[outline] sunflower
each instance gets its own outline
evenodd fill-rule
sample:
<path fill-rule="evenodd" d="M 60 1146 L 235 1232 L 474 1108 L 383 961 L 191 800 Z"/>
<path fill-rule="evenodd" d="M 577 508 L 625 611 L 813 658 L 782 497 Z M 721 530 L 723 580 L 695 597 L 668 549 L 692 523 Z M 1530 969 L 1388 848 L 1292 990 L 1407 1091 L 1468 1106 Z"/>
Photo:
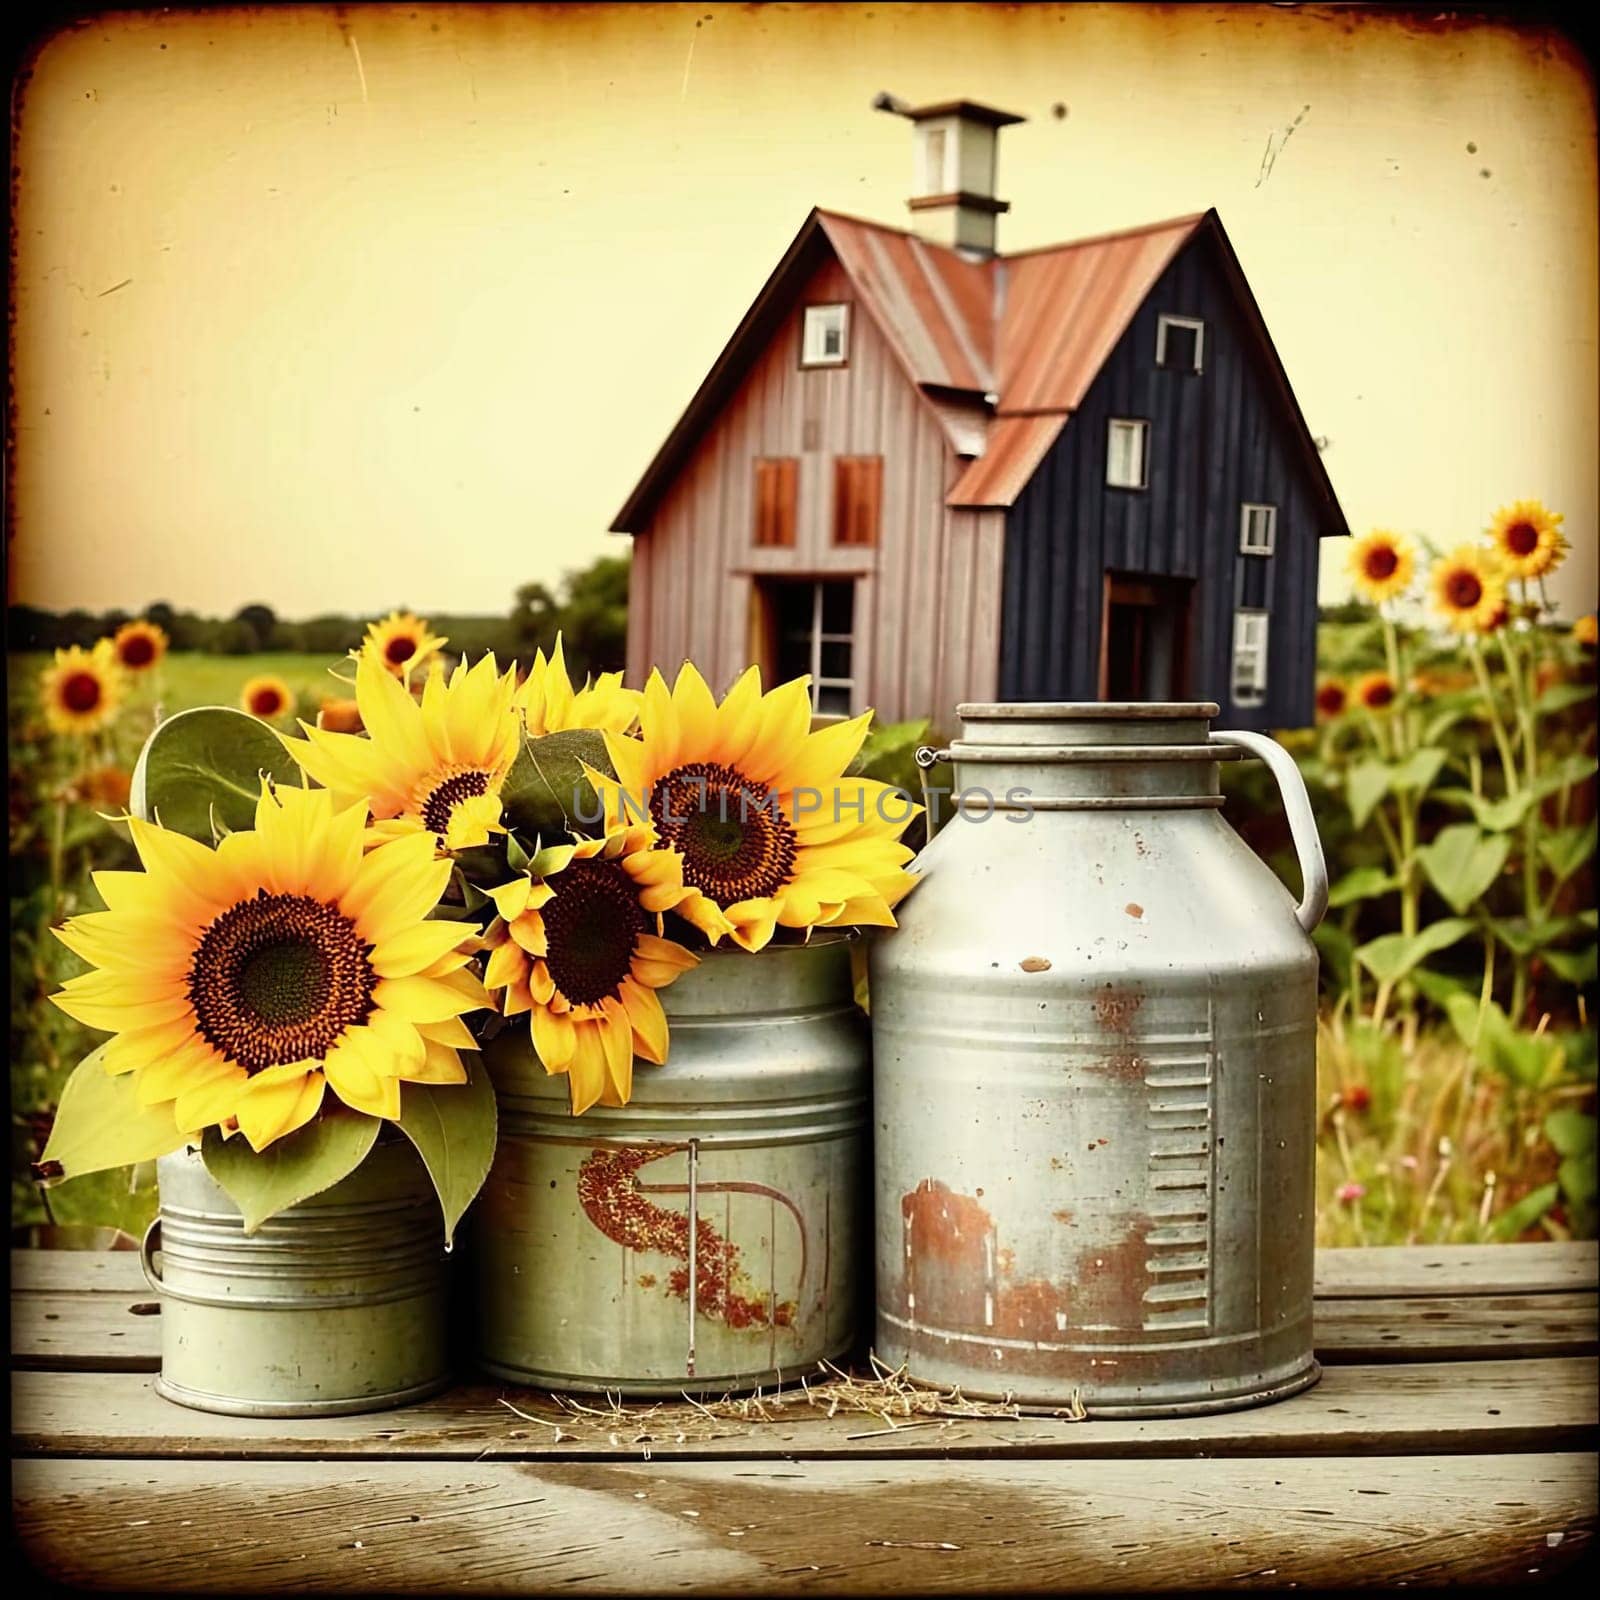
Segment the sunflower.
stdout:
<path fill-rule="evenodd" d="M 638 825 L 610 830 L 604 837 L 542 850 L 523 875 L 490 892 L 498 913 L 485 934 L 487 989 L 503 991 L 504 1015 L 530 1014 L 533 1047 L 549 1073 L 567 1073 L 574 1116 L 598 1102 L 619 1107 L 630 1099 L 634 1055 L 658 1066 L 666 1061 L 669 1028 L 656 992 L 699 961 L 693 953 L 651 931 L 656 914 L 677 904 L 685 894 L 675 853 L 653 848 L 649 829 Z"/>
<path fill-rule="evenodd" d="M 1538 577 L 1554 570 L 1564 558 L 1569 545 L 1560 530 L 1564 515 L 1548 511 L 1538 500 L 1522 500 L 1501 508 L 1494 513 L 1488 532 L 1507 576 L 1525 579 Z"/>
<path fill-rule="evenodd" d="M 344 802 L 368 798 L 380 837 L 427 829 L 447 851 L 485 844 L 491 833 L 502 832 L 500 790 L 518 752 L 520 732 L 514 705 L 515 672 L 499 674 L 492 653 L 468 668 L 463 661 L 450 676 L 428 677 L 420 703 L 372 655 L 363 654 L 357 665 L 356 702 L 367 736 L 334 732 L 300 723 L 305 739 L 285 738 L 286 746 L 309 778 L 331 790 Z"/>
<path fill-rule="evenodd" d="M 1325 720 L 1330 720 L 1338 717 L 1347 709 L 1348 694 L 1345 684 L 1338 678 L 1329 677 L 1319 681 L 1315 695 L 1315 707 L 1318 718 Z"/>
<path fill-rule="evenodd" d="M 414 668 L 435 654 L 447 641 L 446 637 L 432 635 L 427 622 L 408 612 L 396 611 L 370 625 L 358 651 L 351 653 L 361 660 L 372 660 L 393 676 L 405 680 Z"/>
<path fill-rule="evenodd" d="M 85 803 L 98 810 L 104 810 L 120 814 L 127 809 L 131 791 L 131 774 L 124 768 L 113 765 L 104 765 L 85 772 L 78 782 L 78 790 Z"/>
<path fill-rule="evenodd" d="M 1448 627 L 1459 634 L 1490 632 L 1503 618 L 1506 604 L 1505 581 L 1492 551 L 1480 546 L 1464 545 L 1434 563 L 1429 579 L 1432 607 Z"/>
<path fill-rule="evenodd" d="M 53 663 L 45 668 L 40 679 L 40 697 L 46 722 L 56 733 L 85 736 L 97 732 L 114 721 L 123 696 L 125 679 L 116 661 L 114 645 L 110 639 L 100 639 L 90 652 L 76 646 L 56 650 Z"/>
<path fill-rule="evenodd" d="M 168 648 L 168 637 L 159 626 L 143 618 L 124 623 L 117 631 L 112 641 L 117 659 L 125 670 L 137 674 L 152 670 L 161 662 Z"/>
<path fill-rule="evenodd" d="M 622 672 L 604 673 L 575 693 L 565 666 L 562 641 L 558 634 L 548 663 L 541 649 L 535 651 L 533 665 L 515 700 L 523 714 L 528 733 L 535 737 L 571 729 L 599 729 L 622 733 L 634 726 L 642 697 L 639 691 L 622 688 Z"/>
<path fill-rule="evenodd" d="M 1600 621 L 1595 613 L 1591 612 L 1577 619 L 1571 630 L 1574 641 L 1581 646 L 1593 651 L 1600 642 Z"/>
<path fill-rule="evenodd" d="M 346 697 L 324 697 L 319 707 L 317 719 L 318 728 L 345 733 L 362 733 L 363 727 L 356 700 Z"/>
<path fill-rule="evenodd" d="M 1365 673 L 1356 681 L 1353 691 L 1355 699 L 1369 711 L 1380 711 L 1389 709 L 1395 702 L 1398 692 L 1395 680 L 1387 671 L 1379 669 Z"/>
<path fill-rule="evenodd" d="M 1374 529 L 1358 539 L 1349 553 L 1348 568 L 1357 591 L 1371 602 L 1379 603 L 1396 597 L 1408 588 L 1415 574 L 1415 547 L 1410 539 L 1388 530 Z"/>
<path fill-rule="evenodd" d="M 895 926 L 891 908 L 915 882 L 903 869 L 913 854 L 898 837 L 919 809 L 890 784 L 843 775 L 865 737 L 872 712 L 810 732 L 809 680 L 803 676 L 762 694 L 759 669 L 749 668 L 718 706 L 696 668 L 685 662 L 671 690 L 654 670 L 643 693 L 640 737 L 604 734 L 616 779 L 589 772 L 610 827 L 635 820 L 647 823 L 657 843 L 681 854 L 683 883 L 691 892 L 676 909 L 715 943 L 726 934 L 749 951 L 764 948 L 779 925 L 799 929 L 832 923 Z"/>
<path fill-rule="evenodd" d="M 267 674 L 248 679 L 241 693 L 241 707 L 252 715 L 266 721 L 276 720 L 292 712 L 296 700 L 287 683 L 279 676 Z"/>
<path fill-rule="evenodd" d="M 232 832 L 214 849 L 134 817 L 129 823 L 144 872 L 99 871 L 93 880 L 109 910 L 71 918 L 56 934 L 95 969 L 66 982 L 53 1001 L 77 1021 L 115 1035 L 103 1048 L 109 1073 L 134 1072 L 141 1105 L 172 1103 L 175 1128 L 190 1136 L 211 1125 L 242 1133 L 257 1152 L 307 1122 L 320 1108 L 326 1084 L 344 1104 L 376 1117 L 398 1117 L 401 1081 L 446 1084 L 466 1081 L 458 1049 L 475 1047 L 460 1015 L 491 1003 L 467 965 L 472 934 L 459 923 L 427 920 L 452 870 L 422 834 L 363 850 L 365 806 L 337 810 L 329 792 L 263 785 L 253 829 Z"/>

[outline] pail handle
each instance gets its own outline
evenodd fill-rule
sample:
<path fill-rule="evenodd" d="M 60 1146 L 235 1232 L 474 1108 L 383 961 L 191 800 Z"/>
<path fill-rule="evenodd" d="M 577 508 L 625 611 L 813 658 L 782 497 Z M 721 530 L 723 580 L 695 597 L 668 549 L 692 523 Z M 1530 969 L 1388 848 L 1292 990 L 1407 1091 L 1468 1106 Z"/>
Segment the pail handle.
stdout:
<path fill-rule="evenodd" d="M 1302 897 L 1295 911 L 1298 922 L 1309 935 L 1319 924 L 1327 908 L 1329 886 L 1326 865 L 1310 800 L 1300 770 L 1289 752 L 1271 738 L 1251 731 L 1211 731 L 1210 743 L 1236 746 L 1263 760 L 1276 780 L 1287 816 L 1302 878 Z"/>
<path fill-rule="evenodd" d="M 155 1268 L 153 1256 L 161 1247 L 160 1237 L 161 1219 L 158 1214 L 150 1223 L 144 1233 L 139 1248 L 140 1262 L 145 1278 L 152 1289 L 158 1292 L 162 1289 L 162 1280 Z"/>

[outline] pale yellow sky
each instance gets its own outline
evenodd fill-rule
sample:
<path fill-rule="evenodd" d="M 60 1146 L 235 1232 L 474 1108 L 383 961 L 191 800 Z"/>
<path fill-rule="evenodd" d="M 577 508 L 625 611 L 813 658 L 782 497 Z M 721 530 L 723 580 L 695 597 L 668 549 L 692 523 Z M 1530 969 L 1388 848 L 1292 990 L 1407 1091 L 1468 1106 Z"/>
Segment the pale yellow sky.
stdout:
<path fill-rule="evenodd" d="M 1352 525 L 1420 530 L 1447 544 L 1475 535 L 1499 502 L 1531 494 L 1564 511 L 1575 551 L 1559 589 L 1570 611 L 1594 605 L 1597 401 L 1595 104 L 1577 59 L 1554 37 L 1278 7 L 707 5 L 304 8 L 91 20 L 48 43 L 21 100 L 12 598 L 58 607 L 135 608 L 157 599 L 214 613 L 262 599 L 289 617 L 334 610 L 504 611 L 514 588 L 622 547 L 605 527 L 813 203 L 907 225 L 909 125 L 868 109 L 879 88 L 918 102 L 965 95 L 1029 117 L 1000 140 L 1001 246 L 1012 250 L 1217 205 L 1255 291 Z"/>

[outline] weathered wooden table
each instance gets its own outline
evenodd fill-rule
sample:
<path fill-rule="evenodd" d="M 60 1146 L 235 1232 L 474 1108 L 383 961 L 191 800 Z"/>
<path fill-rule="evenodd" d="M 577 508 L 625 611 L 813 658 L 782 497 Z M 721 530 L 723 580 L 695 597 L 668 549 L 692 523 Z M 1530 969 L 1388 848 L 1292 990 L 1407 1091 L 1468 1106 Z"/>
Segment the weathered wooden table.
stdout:
<path fill-rule="evenodd" d="M 569 1414 L 544 1395 L 479 1383 L 407 1410 L 324 1421 L 244 1421 L 183 1410 L 152 1393 L 160 1319 L 133 1254 L 13 1253 L 13 1514 L 24 1549 L 40 1571 L 61 1582 L 133 1590 L 760 1592 L 1141 1590 L 1546 1580 L 1582 1560 L 1592 1540 L 1596 1498 L 1596 1247 L 1571 1245 L 1332 1250 L 1318 1257 L 1319 1386 L 1275 1406 L 1189 1420 L 923 1419 L 894 1428 L 862 1414 L 827 1416 L 789 1405 L 775 1421 L 706 1421 L 682 1435 L 656 1421 Z"/>

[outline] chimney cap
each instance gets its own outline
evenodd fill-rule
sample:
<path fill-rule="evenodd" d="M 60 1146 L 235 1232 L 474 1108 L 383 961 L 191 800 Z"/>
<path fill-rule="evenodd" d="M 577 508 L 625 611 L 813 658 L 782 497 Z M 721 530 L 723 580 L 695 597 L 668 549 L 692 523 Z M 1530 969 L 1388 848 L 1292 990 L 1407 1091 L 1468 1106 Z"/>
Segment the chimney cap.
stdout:
<path fill-rule="evenodd" d="M 988 125 L 995 128 L 1022 123 L 1027 118 L 966 99 L 957 99 L 908 108 L 899 113 L 916 123 L 938 117 L 951 116 Z"/>

